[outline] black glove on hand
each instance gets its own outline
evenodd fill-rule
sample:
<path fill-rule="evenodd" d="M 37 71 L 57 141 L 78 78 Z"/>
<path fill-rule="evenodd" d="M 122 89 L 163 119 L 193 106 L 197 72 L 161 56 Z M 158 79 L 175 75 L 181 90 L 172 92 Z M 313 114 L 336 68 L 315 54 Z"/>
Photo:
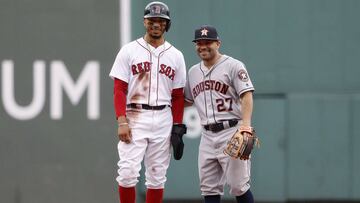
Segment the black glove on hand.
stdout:
<path fill-rule="evenodd" d="M 173 147 L 174 154 L 174 158 L 175 160 L 179 160 L 182 158 L 184 146 L 184 143 L 182 139 L 183 135 L 186 134 L 186 129 L 187 131 L 186 125 L 182 124 L 174 124 L 172 128 L 171 137 L 171 143 Z"/>

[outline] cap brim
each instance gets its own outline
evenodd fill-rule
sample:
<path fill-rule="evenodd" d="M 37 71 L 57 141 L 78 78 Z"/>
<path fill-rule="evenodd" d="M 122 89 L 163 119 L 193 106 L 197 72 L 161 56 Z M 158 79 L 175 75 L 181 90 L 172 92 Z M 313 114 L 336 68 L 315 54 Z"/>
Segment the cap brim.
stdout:
<path fill-rule="evenodd" d="M 192 42 L 196 42 L 200 40 L 205 40 L 214 41 L 218 41 L 221 39 L 207 38 L 199 38 L 192 40 Z"/>
<path fill-rule="evenodd" d="M 167 20 L 171 20 L 170 19 L 168 16 L 164 15 L 155 15 L 147 14 L 149 15 L 145 15 L 144 18 L 144 19 L 151 18 L 162 18 Z"/>

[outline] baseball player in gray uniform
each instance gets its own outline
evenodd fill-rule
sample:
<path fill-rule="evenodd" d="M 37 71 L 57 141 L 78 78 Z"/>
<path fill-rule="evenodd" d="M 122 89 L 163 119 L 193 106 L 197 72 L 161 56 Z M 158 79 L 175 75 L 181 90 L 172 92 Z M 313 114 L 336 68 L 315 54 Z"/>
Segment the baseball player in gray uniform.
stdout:
<path fill-rule="evenodd" d="M 216 29 L 213 26 L 205 25 L 195 30 L 195 39 L 193 40 L 197 53 L 201 60 L 201 62 L 191 67 L 188 73 L 188 79 L 185 90 L 186 107 L 194 103 L 201 119 L 201 124 L 203 127 L 199 149 L 198 165 L 201 191 L 204 197 L 205 203 L 219 203 L 226 183 L 229 187 L 229 191 L 231 195 L 235 196 L 238 203 L 250 203 L 254 202 L 252 194 L 250 190 L 250 160 L 233 159 L 222 152 L 226 146 L 227 142 L 240 126 L 250 127 L 253 105 L 253 94 L 254 88 L 244 64 L 240 61 L 219 52 L 221 42 Z"/>

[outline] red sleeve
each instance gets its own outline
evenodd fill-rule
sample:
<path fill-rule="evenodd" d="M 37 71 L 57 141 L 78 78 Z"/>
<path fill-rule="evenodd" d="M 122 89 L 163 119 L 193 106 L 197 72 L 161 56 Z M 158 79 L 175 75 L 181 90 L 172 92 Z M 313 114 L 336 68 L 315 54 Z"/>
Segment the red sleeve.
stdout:
<path fill-rule="evenodd" d="M 183 119 L 184 107 L 184 92 L 183 88 L 179 88 L 177 89 L 173 89 L 172 92 L 172 107 L 173 123 L 176 123 L 181 124 Z"/>
<path fill-rule="evenodd" d="M 114 104 L 116 116 L 117 119 L 120 116 L 126 115 L 126 98 L 128 87 L 128 83 L 125 82 L 116 78 L 114 80 Z"/>

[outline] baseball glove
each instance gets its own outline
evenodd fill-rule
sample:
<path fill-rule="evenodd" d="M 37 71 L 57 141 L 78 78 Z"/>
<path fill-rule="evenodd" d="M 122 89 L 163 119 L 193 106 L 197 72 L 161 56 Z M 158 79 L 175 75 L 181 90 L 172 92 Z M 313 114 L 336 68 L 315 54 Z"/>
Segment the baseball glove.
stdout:
<path fill-rule="evenodd" d="M 258 148 L 259 146 L 259 140 L 257 136 L 256 135 L 254 128 L 252 127 L 241 126 L 231 138 L 228 142 L 226 148 L 224 149 L 224 153 L 235 159 L 239 158 L 242 160 L 248 160 L 255 144 Z"/>

